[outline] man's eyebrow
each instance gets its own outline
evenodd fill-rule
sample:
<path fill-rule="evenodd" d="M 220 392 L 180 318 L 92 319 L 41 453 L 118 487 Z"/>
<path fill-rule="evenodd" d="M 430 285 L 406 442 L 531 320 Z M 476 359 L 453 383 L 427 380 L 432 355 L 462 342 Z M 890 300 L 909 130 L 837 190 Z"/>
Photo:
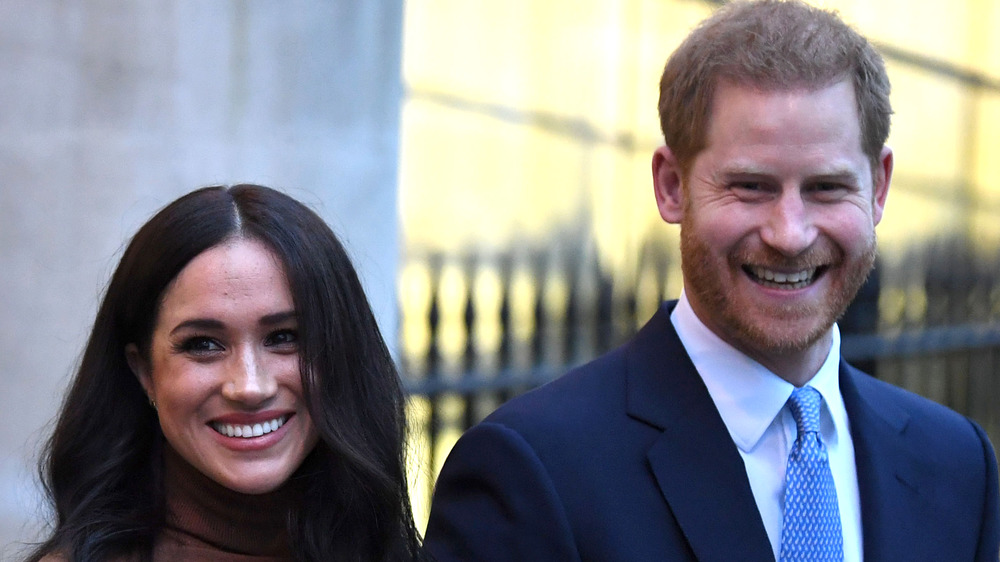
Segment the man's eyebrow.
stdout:
<path fill-rule="evenodd" d="M 744 178 L 769 178 L 774 177 L 774 174 L 758 166 L 737 166 L 726 167 L 718 169 L 713 173 L 713 177 L 716 181 L 729 180 Z M 828 170 L 806 175 L 804 181 L 810 182 L 821 181 L 842 181 L 849 180 L 853 182 L 861 181 L 859 175 L 856 171 L 849 168 L 833 168 Z"/>
<path fill-rule="evenodd" d="M 859 176 L 855 171 L 849 170 L 835 170 L 811 175 L 806 178 L 809 181 L 842 181 L 859 182 L 860 180 Z"/>
<path fill-rule="evenodd" d="M 762 177 L 771 177 L 773 173 L 759 166 L 754 165 L 734 164 L 718 167 L 713 174 L 718 178 L 727 178 L 747 176 Z"/>
<path fill-rule="evenodd" d="M 751 180 L 757 182 L 766 182 L 774 176 L 758 168 L 734 167 L 728 168 L 720 169 L 711 174 L 711 181 L 716 185 L 725 185 L 730 183 Z"/>

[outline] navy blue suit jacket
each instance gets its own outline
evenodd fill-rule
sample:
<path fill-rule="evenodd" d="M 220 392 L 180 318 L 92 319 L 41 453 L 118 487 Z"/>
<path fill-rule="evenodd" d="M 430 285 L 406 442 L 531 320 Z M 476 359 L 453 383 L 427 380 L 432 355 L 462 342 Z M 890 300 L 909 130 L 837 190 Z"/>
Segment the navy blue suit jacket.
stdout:
<path fill-rule="evenodd" d="M 437 482 L 425 544 L 439 562 L 462 561 L 770 561 L 774 559 L 739 452 L 668 318 L 674 303 L 668 303 L 624 346 L 540 388 L 513 399 L 463 435 L 448 458 Z M 984 432 L 974 422 L 942 406 L 875 379 L 842 362 L 840 383 L 854 442 L 861 501 L 865 560 L 872 561 L 997 561 L 1000 548 L 997 460 Z"/>

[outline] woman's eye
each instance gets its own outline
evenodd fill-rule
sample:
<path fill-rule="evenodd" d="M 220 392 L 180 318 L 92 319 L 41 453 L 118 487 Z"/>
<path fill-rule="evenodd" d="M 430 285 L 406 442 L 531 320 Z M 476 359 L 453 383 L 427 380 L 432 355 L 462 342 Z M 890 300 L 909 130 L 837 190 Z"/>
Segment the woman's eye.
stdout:
<path fill-rule="evenodd" d="M 266 345 L 277 346 L 294 346 L 298 340 L 298 336 L 295 330 L 287 329 L 289 330 L 280 330 L 269 334 L 265 342 Z"/>
<path fill-rule="evenodd" d="M 206 354 L 224 350 L 223 347 L 216 341 L 208 337 L 196 336 L 184 340 L 178 347 L 180 351 L 196 354 Z"/>

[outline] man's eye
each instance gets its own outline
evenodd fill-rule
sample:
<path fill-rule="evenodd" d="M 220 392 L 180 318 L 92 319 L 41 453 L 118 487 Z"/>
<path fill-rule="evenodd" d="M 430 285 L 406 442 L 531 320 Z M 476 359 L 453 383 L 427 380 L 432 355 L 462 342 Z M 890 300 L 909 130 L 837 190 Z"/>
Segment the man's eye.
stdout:
<path fill-rule="evenodd" d="M 850 191 L 850 188 L 843 184 L 830 182 L 822 182 L 811 185 L 811 190 L 815 195 L 823 200 L 838 200 Z"/>
<path fill-rule="evenodd" d="M 776 191 L 773 185 L 760 181 L 738 181 L 730 184 L 730 192 L 742 201 L 753 202 L 765 201 L 772 197 Z"/>
<path fill-rule="evenodd" d="M 267 338 L 265 342 L 266 345 L 279 346 L 292 346 L 297 342 L 298 338 L 297 331 L 289 329 L 287 330 L 281 330 L 271 333 Z"/>

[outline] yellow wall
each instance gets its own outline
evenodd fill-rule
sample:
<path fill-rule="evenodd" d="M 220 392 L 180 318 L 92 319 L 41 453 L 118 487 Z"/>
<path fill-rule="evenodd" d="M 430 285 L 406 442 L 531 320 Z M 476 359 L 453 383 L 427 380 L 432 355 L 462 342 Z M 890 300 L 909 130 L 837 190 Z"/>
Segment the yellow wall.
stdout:
<path fill-rule="evenodd" d="M 713 9 L 709 2 L 652 0 L 582 0 L 469 2 L 462 0 L 414 0 L 406 3 L 404 47 L 404 82 L 409 91 L 403 111 L 399 209 L 406 251 L 419 253 L 484 251 L 547 238 L 556 229 L 588 220 L 604 265 L 628 275 L 640 239 L 659 226 L 652 202 L 648 168 L 651 150 L 660 142 L 655 109 L 658 75 L 669 52 L 692 26 Z M 896 151 L 897 179 L 881 234 L 884 245 L 899 243 L 953 229 L 977 229 L 997 240 L 997 228 L 989 220 L 978 220 L 957 202 L 966 196 L 998 205 L 1000 193 L 991 179 L 1000 176 L 1000 159 L 987 157 L 1000 148 L 1000 96 L 888 58 L 896 113 L 890 143 Z M 915 2 L 908 0 L 844 0 L 817 3 L 835 9 L 878 44 L 902 49 L 1000 80 L 1000 39 L 991 31 L 1000 28 L 1000 8 L 989 0 Z M 927 193 L 946 192 L 948 197 L 928 197 Z"/>

